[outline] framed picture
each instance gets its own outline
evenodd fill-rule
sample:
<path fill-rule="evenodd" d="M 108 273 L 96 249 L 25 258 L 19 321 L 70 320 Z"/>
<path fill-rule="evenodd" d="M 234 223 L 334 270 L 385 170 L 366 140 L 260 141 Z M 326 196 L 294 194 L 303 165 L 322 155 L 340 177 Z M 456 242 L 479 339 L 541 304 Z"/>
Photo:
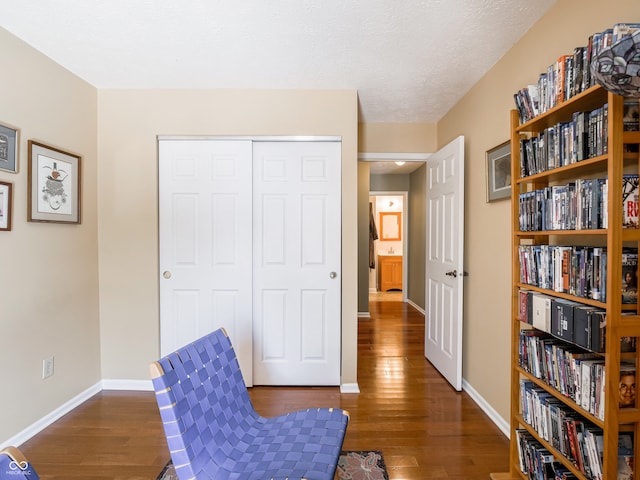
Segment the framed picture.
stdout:
<path fill-rule="evenodd" d="M 0 231 L 10 231 L 12 224 L 12 183 L 0 182 Z"/>
<path fill-rule="evenodd" d="M 510 198 L 511 194 L 511 164 L 510 143 L 508 141 L 498 146 L 493 148 L 486 152 L 487 202 L 490 202 L 501 199 Z"/>
<path fill-rule="evenodd" d="M 7 172 L 17 173 L 18 167 L 18 130 L 11 128 L 11 127 L 0 124 L 0 170 L 9 171 Z"/>
<path fill-rule="evenodd" d="M 28 221 L 39 222 L 69 223 L 80 224 L 81 182 L 81 157 L 34 141 L 28 141 Z"/>

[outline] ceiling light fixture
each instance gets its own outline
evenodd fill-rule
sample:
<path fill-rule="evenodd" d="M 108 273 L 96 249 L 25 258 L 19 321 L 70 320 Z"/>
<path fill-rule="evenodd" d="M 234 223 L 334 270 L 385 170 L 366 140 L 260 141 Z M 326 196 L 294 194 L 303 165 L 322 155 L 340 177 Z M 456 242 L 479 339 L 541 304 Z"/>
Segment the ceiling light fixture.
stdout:
<path fill-rule="evenodd" d="M 397 161 L 393 163 L 397 164 L 395 165 L 401 166 L 405 164 L 407 162 L 403 161 Z"/>

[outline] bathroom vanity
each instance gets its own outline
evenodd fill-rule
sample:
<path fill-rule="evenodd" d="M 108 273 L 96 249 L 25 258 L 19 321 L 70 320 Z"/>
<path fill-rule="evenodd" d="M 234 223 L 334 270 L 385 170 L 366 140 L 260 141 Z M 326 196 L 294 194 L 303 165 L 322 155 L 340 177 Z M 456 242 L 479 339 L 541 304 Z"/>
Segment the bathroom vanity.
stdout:
<path fill-rule="evenodd" d="M 402 269 L 402 255 L 378 255 L 377 259 L 378 287 L 379 291 L 386 291 L 395 289 L 402 290 L 402 280 L 403 276 Z"/>

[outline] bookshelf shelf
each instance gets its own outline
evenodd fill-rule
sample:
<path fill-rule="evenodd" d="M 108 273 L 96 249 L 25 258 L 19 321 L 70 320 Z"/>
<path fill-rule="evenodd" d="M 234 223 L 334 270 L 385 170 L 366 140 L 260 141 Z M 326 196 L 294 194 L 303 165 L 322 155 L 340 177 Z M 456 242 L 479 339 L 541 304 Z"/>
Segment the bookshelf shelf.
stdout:
<path fill-rule="evenodd" d="M 608 235 L 608 230 L 604 229 L 584 229 L 582 230 L 552 230 L 530 231 L 517 231 L 513 234 L 523 238 L 547 236 L 569 236 L 573 237 L 579 235 L 591 236 L 596 235 Z M 629 237 L 633 237 L 631 234 Z M 640 235 L 638 235 L 639 239 Z"/>
<path fill-rule="evenodd" d="M 607 96 L 607 91 L 598 86 L 593 86 L 543 113 L 532 120 L 515 126 L 514 128 L 517 133 L 522 133 L 529 132 L 538 133 L 548 126 L 562 122 L 571 120 L 573 112 L 593 110 L 603 104 L 606 100 Z"/>
<path fill-rule="evenodd" d="M 579 478 L 583 478 L 583 476 L 577 468 L 560 452 L 549 443 L 547 441 L 540 439 L 541 445 L 545 448 L 561 463 L 567 468 L 575 475 Z M 520 417 L 519 420 L 524 425 L 526 430 L 532 435 L 537 437 L 537 432 L 530 426 L 523 421 L 522 417 Z"/>
<path fill-rule="evenodd" d="M 575 178 L 578 173 L 586 176 L 591 173 L 603 172 L 603 165 L 606 165 L 608 158 L 605 154 L 568 165 L 552 169 L 517 179 L 514 183 L 519 184 L 529 184 L 536 181 L 552 181 L 552 182 Z"/>
<path fill-rule="evenodd" d="M 546 289 L 523 283 L 519 283 L 515 286 L 517 286 L 518 290 L 528 290 L 533 292 L 537 292 L 542 294 L 564 299 L 595 307 L 601 308 L 605 308 L 607 304 L 604 302 L 599 301 L 588 298 L 581 297 L 562 292 L 558 292 Z M 629 308 L 636 306 L 629 304 Z"/>
<path fill-rule="evenodd" d="M 538 386 L 543 388 L 553 395 L 553 396 L 572 409 L 580 412 L 581 416 L 585 417 L 593 423 L 601 428 L 604 428 L 604 422 L 579 406 L 571 399 L 565 396 L 554 388 L 531 374 L 520 367 L 516 367 L 521 377 L 526 378 L 534 383 Z"/>
<path fill-rule="evenodd" d="M 638 153 L 630 154 L 628 144 L 640 144 L 640 132 L 628 132 L 623 129 L 624 99 L 598 86 L 594 86 L 529 121 L 521 124 L 521 113 L 514 109 L 511 114 L 512 196 L 512 309 L 510 471 L 491 478 L 528 478 L 521 468 L 523 452 L 533 444 L 547 452 L 554 463 L 582 480 L 594 479 L 587 462 L 598 462 L 604 479 L 617 479 L 620 434 L 633 437 L 636 456 L 640 448 L 640 410 L 635 396 L 631 406 L 621 406 L 619 381 L 622 370 L 633 367 L 634 377 L 638 367 L 637 347 L 627 345 L 640 345 L 640 316 L 637 304 L 623 303 L 623 253 L 639 248 L 640 229 L 623 227 L 623 176 L 640 171 Z M 603 110 L 603 138 L 596 140 L 608 144 L 604 154 L 523 177 L 521 153 L 526 142 L 560 123 L 575 120 L 575 112 Z M 599 211 L 588 224 L 597 228 L 559 229 L 523 230 L 538 225 L 549 225 L 549 219 L 535 219 L 523 224 L 523 215 L 541 215 L 526 202 L 525 195 L 540 191 L 548 192 L 558 186 L 578 184 L 584 180 L 607 179 L 600 184 Z M 572 314 L 558 318 L 573 323 L 573 311 L 600 312 L 599 329 L 599 349 L 588 349 L 581 343 L 572 341 L 547 326 L 553 324 L 533 320 L 528 316 L 551 315 L 531 307 L 533 297 L 545 297 L 555 315 Z M 585 452 L 582 456 L 579 449 L 569 450 L 564 440 L 559 451 L 558 431 L 551 437 L 550 430 L 541 432 L 538 418 L 531 425 L 532 404 L 551 418 L 552 411 L 557 419 L 548 421 L 559 429 L 584 429 L 580 437 Z M 522 362 L 531 359 L 531 346 L 521 339 L 521 331 L 530 331 L 525 337 L 541 337 L 547 362 L 545 376 L 524 367 Z M 562 356 L 549 358 L 551 350 L 556 355 L 556 344 L 561 351 L 578 352 L 576 363 L 584 366 L 558 380 L 558 372 L 549 373 L 550 365 L 557 365 Z M 577 386 L 558 388 L 557 382 L 583 373 L 592 380 L 587 409 L 581 404 Z M 589 283 L 589 287 L 575 295 L 573 282 L 570 288 L 558 281 L 558 274 Z M 576 251 L 595 248 L 605 252 L 595 267 L 592 250 L 582 264 L 575 260 Z M 537 284 L 541 275 L 556 276 L 552 286 Z M 559 247 L 569 251 L 568 261 L 558 256 L 548 260 L 545 254 L 558 255 Z M 601 450 L 586 444 L 587 431 L 594 445 L 601 439 Z M 574 217 L 569 224 L 584 212 L 566 208 Z M 556 375 L 556 381 L 547 381 L 546 375 Z M 535 267 L 529 272 L 531 259 L 535 257 Z M 566 335 L 574 335 L 573 326 Z M 540 265 L 547 266 L 542 275 Z M 564 228 L 567 223 L 563 217 L 561 223 Z M 593 295 L 595 286 L 600 292 Z"/>

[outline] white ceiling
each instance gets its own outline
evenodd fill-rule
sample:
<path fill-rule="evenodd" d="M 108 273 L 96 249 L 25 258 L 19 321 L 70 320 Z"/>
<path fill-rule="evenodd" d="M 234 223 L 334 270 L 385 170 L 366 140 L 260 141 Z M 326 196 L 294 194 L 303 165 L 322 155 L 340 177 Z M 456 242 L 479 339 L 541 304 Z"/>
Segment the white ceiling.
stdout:
<path fill-rule="evenodd" d="M 387 174 L 409 174 L 421 167 L 426 162 L 422 161 L 416 161 L 406 162 L 402 165 L 398 165 L 392 161 L 369 161 L 370 170 L 370 174 L 378 175 Z"/>
<path fill-rule="evenodd" d="M 0 0 L 0 25 L 97 88 L 262 88 L 285 89 L 355 89 L 359 92 L 360 122 L 437 122 L 520 38 L 558 0 L 186 0 Z"/>

